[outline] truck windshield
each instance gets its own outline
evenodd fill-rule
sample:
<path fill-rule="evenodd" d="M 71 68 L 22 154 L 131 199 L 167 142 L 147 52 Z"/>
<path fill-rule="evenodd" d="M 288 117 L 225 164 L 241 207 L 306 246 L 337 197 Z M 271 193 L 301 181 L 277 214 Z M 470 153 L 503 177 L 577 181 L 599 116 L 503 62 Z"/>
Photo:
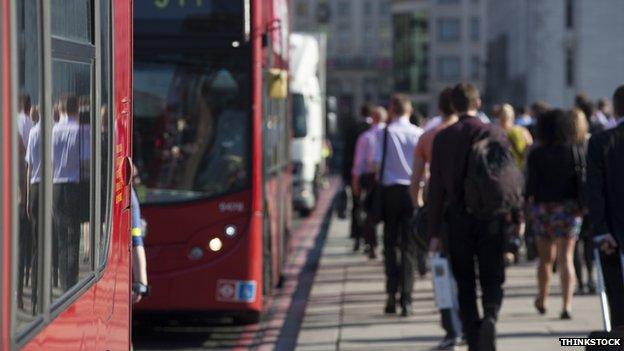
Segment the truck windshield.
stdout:
<path fill-rule="evenodd" d="M 304 96 L 301 94 L 293 94 L 292 97 L 293 119 L 293 133 L 295 138 L 304 138 L 307 134 L 307 120 L 308 112 Z"/>
<path fill-rule="evenodd" d="M 134 84 L 134 161 L 138 168 L 140 178 L 144 187 L 138 193 L 143 203 L 162 203 L 184 201 L 230 193 L 241 190 L 248 186 L 249 180 L 250 117 L 249 112 L 250 101 L 249 66 L 245 59 L 246 55 L 226 53 L 212 56 L 202 55 L 167 54 L 140 56 L 135 59 Z"/>

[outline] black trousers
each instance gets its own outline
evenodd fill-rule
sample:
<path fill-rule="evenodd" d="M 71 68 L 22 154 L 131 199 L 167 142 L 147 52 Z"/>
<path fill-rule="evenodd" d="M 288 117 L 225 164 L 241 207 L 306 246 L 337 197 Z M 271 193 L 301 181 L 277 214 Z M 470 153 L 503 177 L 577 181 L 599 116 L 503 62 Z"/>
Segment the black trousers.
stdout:
<path fill-rule="evenodd" d="M 375 249 L 378 245 L 376 228 L 376 224 L 373 219 L 372 210 L 372 199 L 371 194 L 376 184 L 375 175 L 373 172 L 368 174 L 363 174 L 360 178 L 359 182 L 360 182 L 362 196 L 361 197 L 361 205 L 365 214 L 362 227 L 363 238 L 365 242 L 371 249 Z"/>
<path fill-rule="evenodd" d="M 360 196 L 356 196 L 352 190 L 351 195 L 352 202 L 351 219 L 351 230 L 350 237 L 355 240 L 359 240 L 363 238 L 363 212 L 364 210 Z"/>
<path fill-rule="evenodd" d="M 497 319 L 503 297 L 503 291 L 502 286 L 505 280 L 504 262 L 503 255 L 505 222 L 504 218 L 488 221 L 478 220 L 461 209 L 450 209 L 449 214 L 449 253 L 453 271 L 458 287 L 458 297 L 462 322 L 470 350 L 478 350 L 477 345 L 481 320 L 478 310 L 476 281 L 478 276 L 482 292 L 482 305 L 485 317 L 490 317 Z M 475 258 L 478 260 L 475 268 Z"/>
<path fill-rule="evenodd" d="M 384 250 L 383 248 L 386 279 L 386 291 L 390 296 L 400 292 L 400 301 L 402 305 L 412 302 L 412 293 L 414 282 L 414 272 L 416 256 L 416 247 L 415 242 L 409 227 L 413 209 L 408 186 L 396 185 L 384 187 L 384 211 L 383 215 L 384 225 Z"/>
<path fill-rule="evenodd" d="M 68 290 L 77 283 L 79 272 L 80 227 L 80 206 L 89 206 L 81 202 L 80 186 L 76 183 L 58 183 L 53 185 L 53 230 L 57 243 L 57 249 L 53 254 L 53 262 L 55 254 L 58 264 L 58 269 L 60 281 L 60 286 L 63 292 Z"/>
<path fill-rule="evenodd" d="M 611 255 L 607 255 L 601 254 L 601 261 L 604 277 L 606 292 L 609 305 L 612 328 L 624 328 L 624 277 L 622 273 L 622 267 L 618 251 Z"/>

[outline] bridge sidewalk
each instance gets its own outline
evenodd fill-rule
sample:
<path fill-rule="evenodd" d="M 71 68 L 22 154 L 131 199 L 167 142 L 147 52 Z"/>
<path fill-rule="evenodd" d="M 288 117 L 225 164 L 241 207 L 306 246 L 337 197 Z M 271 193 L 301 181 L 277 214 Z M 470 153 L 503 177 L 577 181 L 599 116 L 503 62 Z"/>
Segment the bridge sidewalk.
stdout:
<path fill-rule="evenodd" d="M 431 350 L 443 336 L 443 331 L 439 325 L 439 316 L 432 299 L 432 286 L 428 276 L 417 280 L 414 295 L 414 317 L 387 316 L 382 313 L 385 300 L 383 267 L 381 259 L 372 261 L 360 254 L 352 254 L 348 221 L 334 218 L 331 222 L 323 250 L 321 259 L 308 300 L 305 315 L 297 341 L 297 350 L 311 351 L 332 350 Z M 536 293 L 535 268 L 533 263 L 527 263 L 507 269 L 506 295 L 498 327 L 498 349 L 506 351 L 522 350 L 541 351 L 560 350 L 558 337 L 586 336 L 590 330 L 601 328 L 598 296 L 577 296 L 574 301 L 573 320 L 564 322 L 558 319 L 561 303 L 558 293 L 558 279 L 555 275 L 553 294 L 550 300 L 550 309 L 545 316 L 539 316 L 531 305 Z"/>

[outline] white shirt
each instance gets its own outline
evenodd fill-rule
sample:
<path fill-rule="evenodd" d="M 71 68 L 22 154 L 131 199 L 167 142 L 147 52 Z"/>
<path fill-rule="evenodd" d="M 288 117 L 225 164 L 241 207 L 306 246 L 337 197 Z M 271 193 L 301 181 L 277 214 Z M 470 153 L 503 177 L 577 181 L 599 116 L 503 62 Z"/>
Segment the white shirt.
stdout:
<path fill-rule="evenodd" d="M 436 116 L 434 117 L 433 117 L 427 121 L 424 127 L 424 132 L 426 132 L 430 130 L 435 128 L 442 123 L 442 117 L 440 116 Z"/>
<path fill-rule="evenodd" d="M 41 148 L 40 123 L 36 123 L 30 130 L 30 131 L 26 148 L 25 161 L 31 168 L 30 179 L 30 183 L 33 184 L 37 183 L 41 181 Z"/>
<path fill-rule="evenodd" d="M 376 150 L 377 135 L 385 128 L 385 123 L 379 123 L 372 126 L 358 137 L 355 150 L 353 167 L 352 170 L 352 175 L 359 176 L 366 173 L 370 173 L 374 172 L 374 158 Z"/>
<path fill-rule="evenodd" d="M 423 133 L 422 129 L 410 123 L 408 116 L 402 116 L 388 125 L 388 131 L 385 166 L 382 174 L 380 174 L 381 183 L 386 186 L 393 185 L 403 185 L 410 186 L 411 180 L 414 158 L 414 151 L 420 137 Z M 377 135 L 377 146 L 375 156 L 375 163 L 381 166 L 383 154 L 383 144 L 384 132 L 380 131 Z"/>
<path fill-rule="evenodd" d="M 88 147 L 89 143 L 88 133 L 84 133 L 89 128 L 80 128 L 77 118 L 69 119 L 67 115 L 61 115 L 59 122 L 54 125 L 52 130 L 53 158 L 53 183 L 78 183 L 80 180 L 80 165 L 81 159 L 80 155 L 82 154 L 83 161 L 89 155 L 84 155 L 84 150 Z"/>
<path fill-rule="evenodd" d="M 29 135 L 30 131 L 33 126 L 32 118 L 23 112 L 19 112 L 17 119 L 17 126 L 19 135 L 22 141 L 22 146 L 27 147 Z"/>

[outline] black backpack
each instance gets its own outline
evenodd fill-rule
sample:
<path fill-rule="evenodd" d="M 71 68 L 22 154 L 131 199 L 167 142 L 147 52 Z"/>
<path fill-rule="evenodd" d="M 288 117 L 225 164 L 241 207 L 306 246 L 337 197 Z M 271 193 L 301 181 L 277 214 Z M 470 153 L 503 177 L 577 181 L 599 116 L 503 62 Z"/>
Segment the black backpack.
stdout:
<path fill-rule="evenodd" d="M 464 200 L 466 211 L 481 220 L 490 220 L 500 215 L 509 213 L 520 208 L 521 204 L 524 184 L 523 177 L 514 160 L 507 144 L 491 137 L 487 137 L 473 144 L 468 157 L 466 177 L 464 181 Z"/>

